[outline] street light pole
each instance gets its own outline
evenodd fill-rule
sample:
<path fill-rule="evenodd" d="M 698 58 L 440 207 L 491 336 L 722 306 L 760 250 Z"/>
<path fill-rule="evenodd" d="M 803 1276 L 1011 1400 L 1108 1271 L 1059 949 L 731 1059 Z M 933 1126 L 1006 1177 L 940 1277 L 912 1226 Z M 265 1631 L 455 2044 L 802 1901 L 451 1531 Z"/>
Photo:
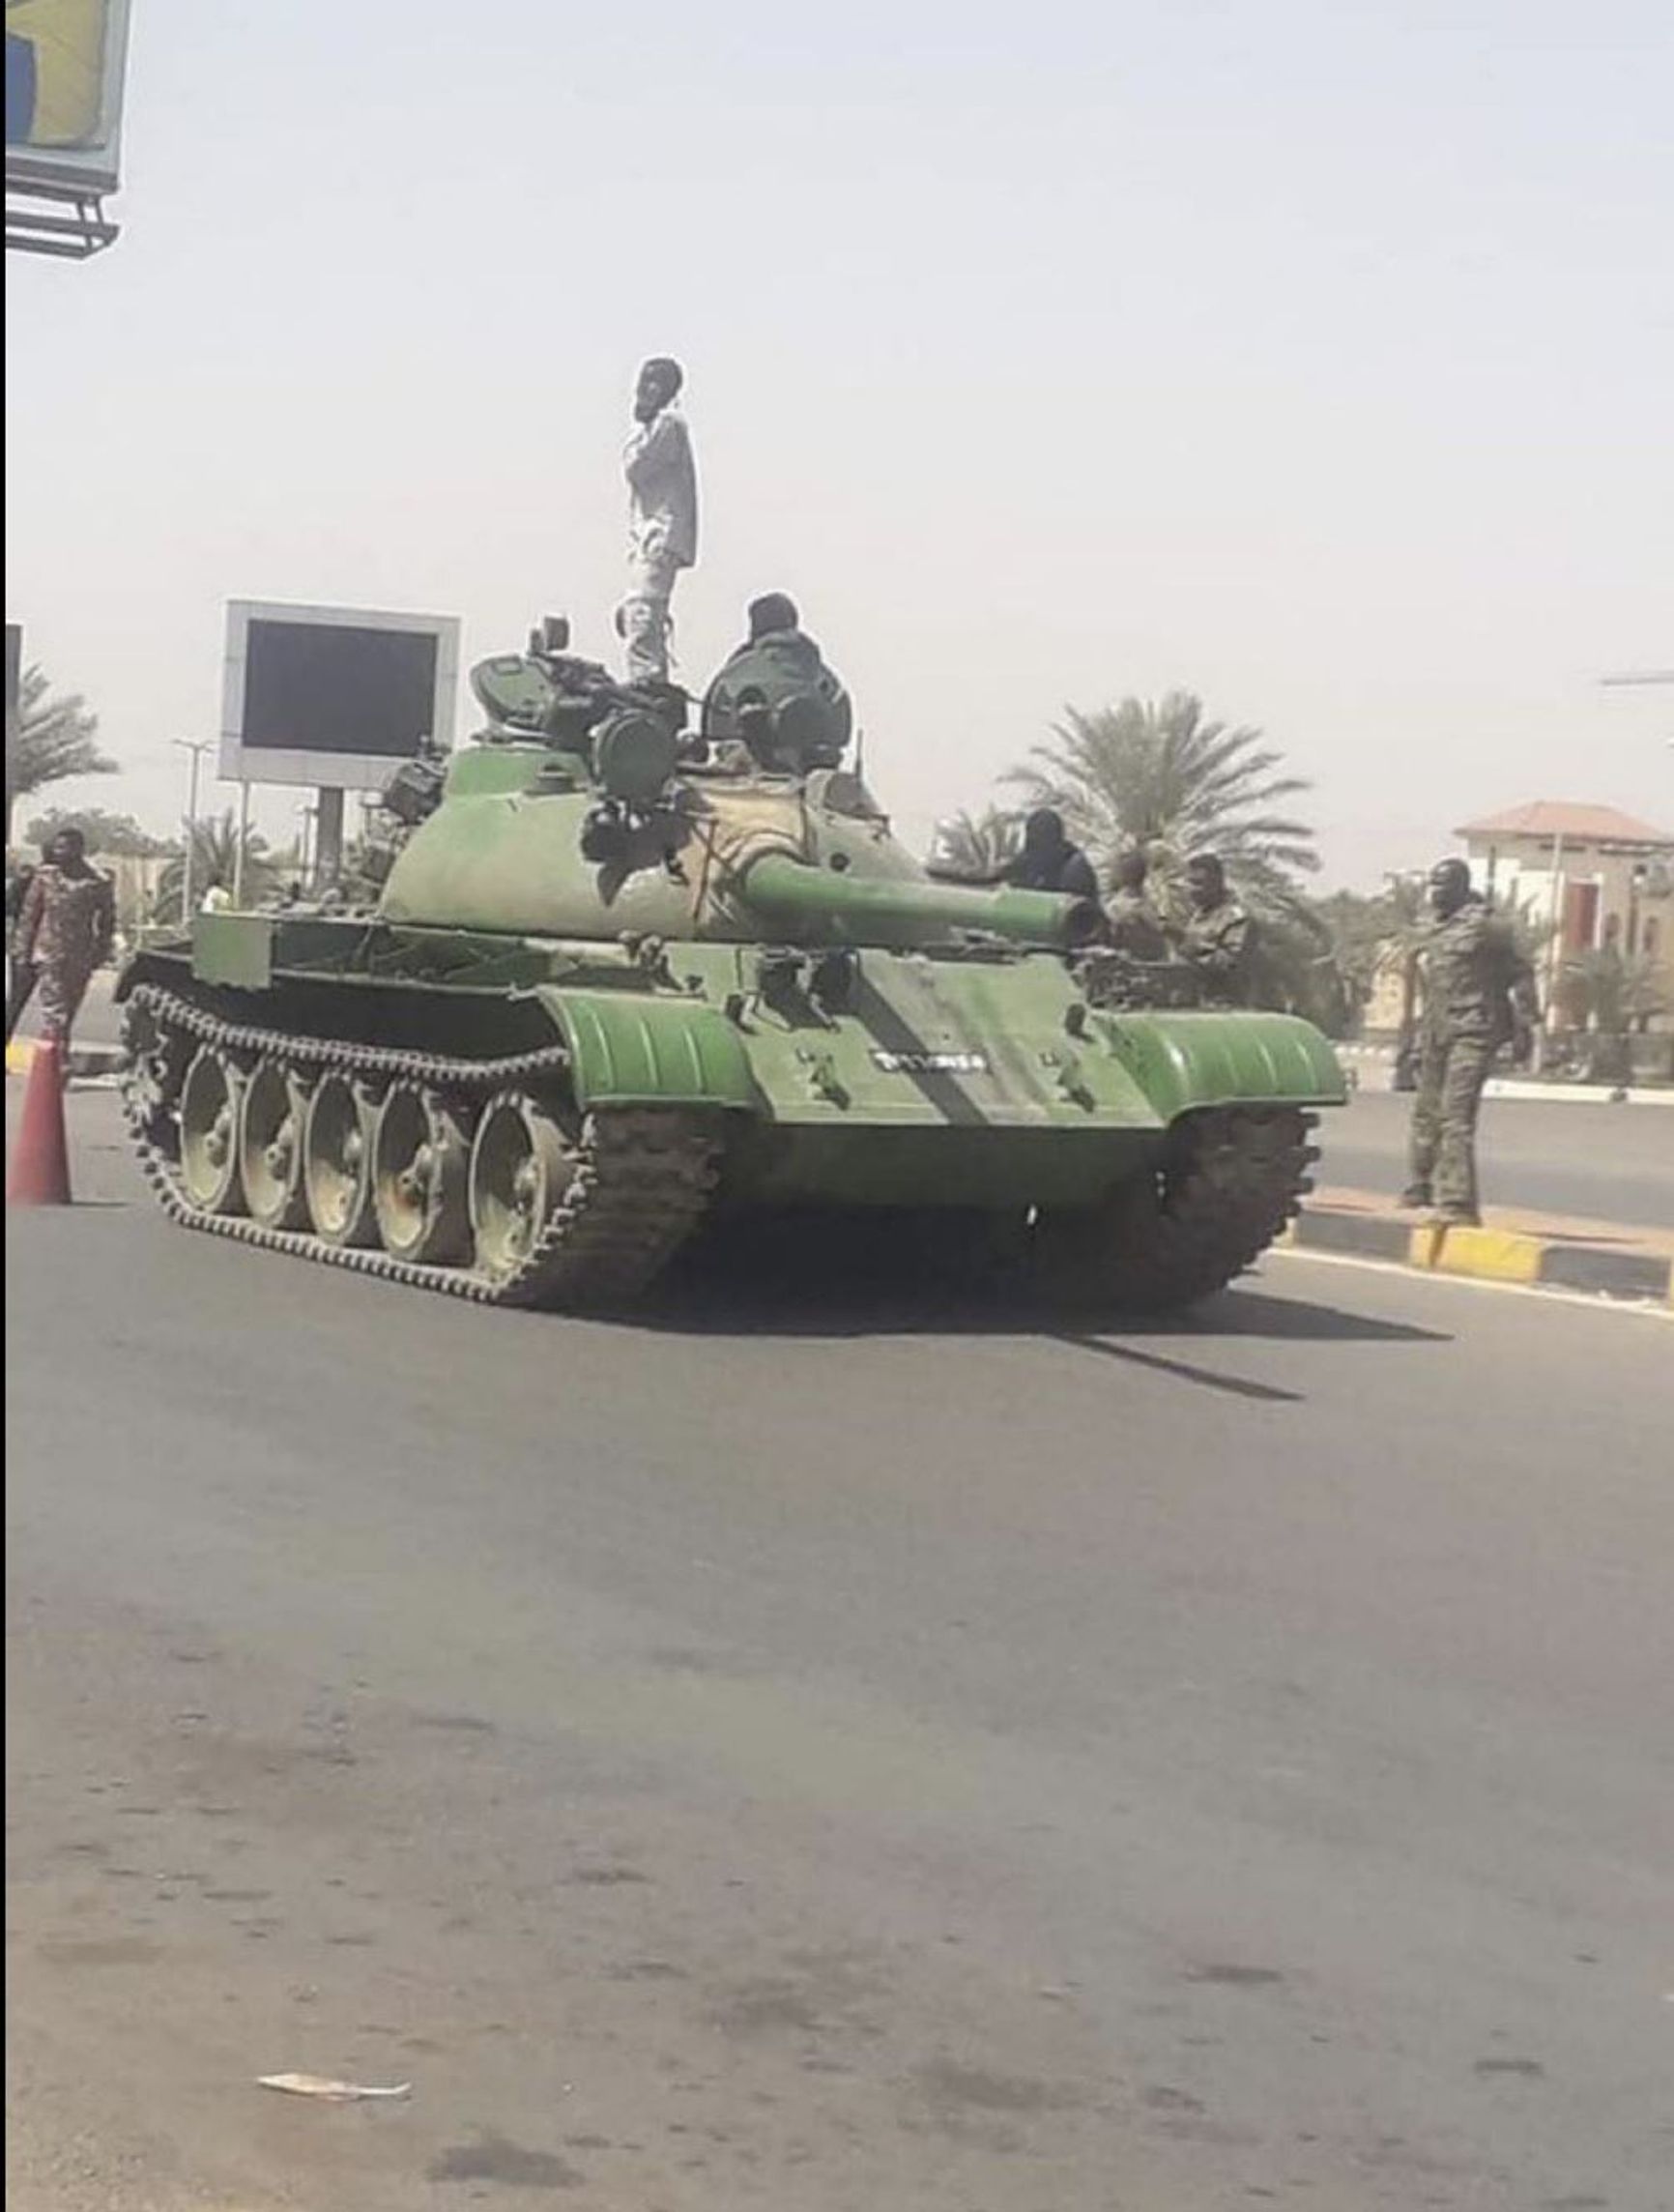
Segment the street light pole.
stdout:
<path fill-rule="evenodd" d="M 1674 670 L 1627 671 L 1599 678 L 1600 686 L 1608 688 L 1648 686 L 1659 687 L 1674 686 Z M 1674 749 L 1674 738 L 1665 741 L 1669 749 Z"/>
<path fill-rule="evenodd" d="M 173 744 L 190 755 L 186 836 L 183 865 L 182 891 L 182 920 L 185 927 L 190 927 L 193 866 L 201 756 L 212 747 L 210 741 L 173 740 Z"/>

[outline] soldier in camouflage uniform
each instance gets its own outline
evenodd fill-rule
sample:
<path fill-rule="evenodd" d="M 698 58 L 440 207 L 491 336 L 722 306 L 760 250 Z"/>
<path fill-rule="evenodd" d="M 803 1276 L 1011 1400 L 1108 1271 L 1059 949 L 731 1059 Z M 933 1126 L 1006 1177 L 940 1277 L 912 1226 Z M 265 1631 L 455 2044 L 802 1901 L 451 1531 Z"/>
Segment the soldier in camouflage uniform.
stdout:
<path fill-rule="evenodd" d="M 1222 861 L 1213 854 L 1199 854 L 1188 861 L 1185 878 L 1192 910 L 1178 936 L 1179 954 L 1197 979 L 1204 1004 L 1235 1007 L 1247 1004 L 1256 944 L 1255 926 L 1248 913 L 1228 889 Z"/>
<path fill-rule="evenodd" d="M 1161 918 L 1147 894 L 1148 860 L 1143 849 L 1134 848 L 1120 854 L 1112 869 L 1114 889 L 1106 904 L 1107 944 L 1135 960 L 1152 964 L 1168 960 L 1170 952 Z"/>
<path fill-rule="evenodd" d="M 1400 1202 L 1407 1208 L 1433 1208 L 1443 1222 L 1473 1225 L 1479 1221 L 1475 1138 L 1482 1092 L 1495 1056 L 1509 1040 L 1524 1045 L 1539 1015 L 1533 974 L 1508 924 L 1471 889 L 1468 867 L 1459 859 L 1446 859 L 1429 872 L 1429 900 L 1434 919 L 1421 951 L 1422 1004 L 1418 1082 L 1410 1126 L 1409 1183 Z"/>
<path fill-rule="evenodd" d="M 41 1002 L 43 1038 L 66 1044 L 94 971 L 110 956 L 115 929 L 114 892 L 110 880 L 94 869 L 86 859 L 84 833 L 72 826 L 59 831 L 49 844 L 26 892 L 16 931 L 14 984 L 8 1007 L 8 1042 L 38 982 Z"/>

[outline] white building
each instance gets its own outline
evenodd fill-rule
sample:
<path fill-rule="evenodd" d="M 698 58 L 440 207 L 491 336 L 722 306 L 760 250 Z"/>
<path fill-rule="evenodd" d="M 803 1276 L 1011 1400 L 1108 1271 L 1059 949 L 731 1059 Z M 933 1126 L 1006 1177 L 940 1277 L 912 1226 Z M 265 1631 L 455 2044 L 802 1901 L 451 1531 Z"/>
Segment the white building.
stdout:
<path fill-rule="evenodd" d="M 1609 806 L 1540 800 L 1465 825 L 1455 833 L 1466 843 L 1474 882 L 1503 909 L 1521 908 L 1535 927 L 1553 931 L 1544 950 L 1543 998 L 1551 1005 L 1551 984 L 1565 961 L 1587 951 L 1614 948 L 1626 955 L 1642 952 L 1660 971 L 1669 1002 L 1674 1005 L 1674 836 Z M 1670 1026 L 1666 1013 L 1654 1026 Z"/>

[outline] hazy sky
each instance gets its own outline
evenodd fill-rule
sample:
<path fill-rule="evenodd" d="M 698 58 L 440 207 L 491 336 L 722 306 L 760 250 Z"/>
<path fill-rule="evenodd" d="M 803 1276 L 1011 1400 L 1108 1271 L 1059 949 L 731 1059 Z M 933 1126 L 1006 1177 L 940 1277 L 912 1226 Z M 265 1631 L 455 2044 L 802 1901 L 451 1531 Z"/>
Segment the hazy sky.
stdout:
<path fill-rule="evenodd" d="M 87 691 L 128 773 L 77 792 L 164 825 L 179 809 L 183 761 L 167 741 L 217 730 L 223 601 L 234 595 L 461 613 L 468 659 L 513 645 L 540 610 L 568 609 L 582 649 L 604 655 L 621 572 L 621 444 L 633 367 L 647 351 L 683 358 L 705 502 L 703 564 L 676 600 L 682 672 L 695 683 L 735 640 L 748 595 L 787 587 L 858 699 L 872 780 L 916 840 L 940 812 L 979 803 L 1061 708 L 1188 685 L 1223 717 L 1261 724 L 1307 776 L 1330 882 L 1424 859 L 1467 814 L 1542 796 L 1608 800 L 1674 827 L 1674 692 L 1602 690 L 1602 673 L 1674 662 L 1674 16 L 1665 0 L 1106 0 L 1097 4 L 555 7 L 531 0 L 316 0 L 241 11 L 212 0 L 135 0 L 120 243 L 84 267 L 8 256 L 8 613 L 59 685 Z M 300 793 L 262 810 L 288 831 Z"/>

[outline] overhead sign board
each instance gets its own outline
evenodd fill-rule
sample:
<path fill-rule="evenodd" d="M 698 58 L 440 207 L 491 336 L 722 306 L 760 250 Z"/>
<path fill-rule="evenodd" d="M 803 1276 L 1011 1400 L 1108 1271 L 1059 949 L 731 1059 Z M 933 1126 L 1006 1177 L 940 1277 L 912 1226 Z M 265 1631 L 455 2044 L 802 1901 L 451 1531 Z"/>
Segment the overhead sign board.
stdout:
<path fill-rule="evenodd" d="M 5 0 L 6 173 L 9 188 L 95 196 L 116 189 L 118 183 L 123 83 L 130 0 Z"/>
<path fill-rule="evenodd" d="M 451 748 L 460 628 L 455 617 L 242 601 L 229 602 L 219 774 L 226 780 L 367 792 L 381 789 L 396 768 L 429 742 Z"/>

